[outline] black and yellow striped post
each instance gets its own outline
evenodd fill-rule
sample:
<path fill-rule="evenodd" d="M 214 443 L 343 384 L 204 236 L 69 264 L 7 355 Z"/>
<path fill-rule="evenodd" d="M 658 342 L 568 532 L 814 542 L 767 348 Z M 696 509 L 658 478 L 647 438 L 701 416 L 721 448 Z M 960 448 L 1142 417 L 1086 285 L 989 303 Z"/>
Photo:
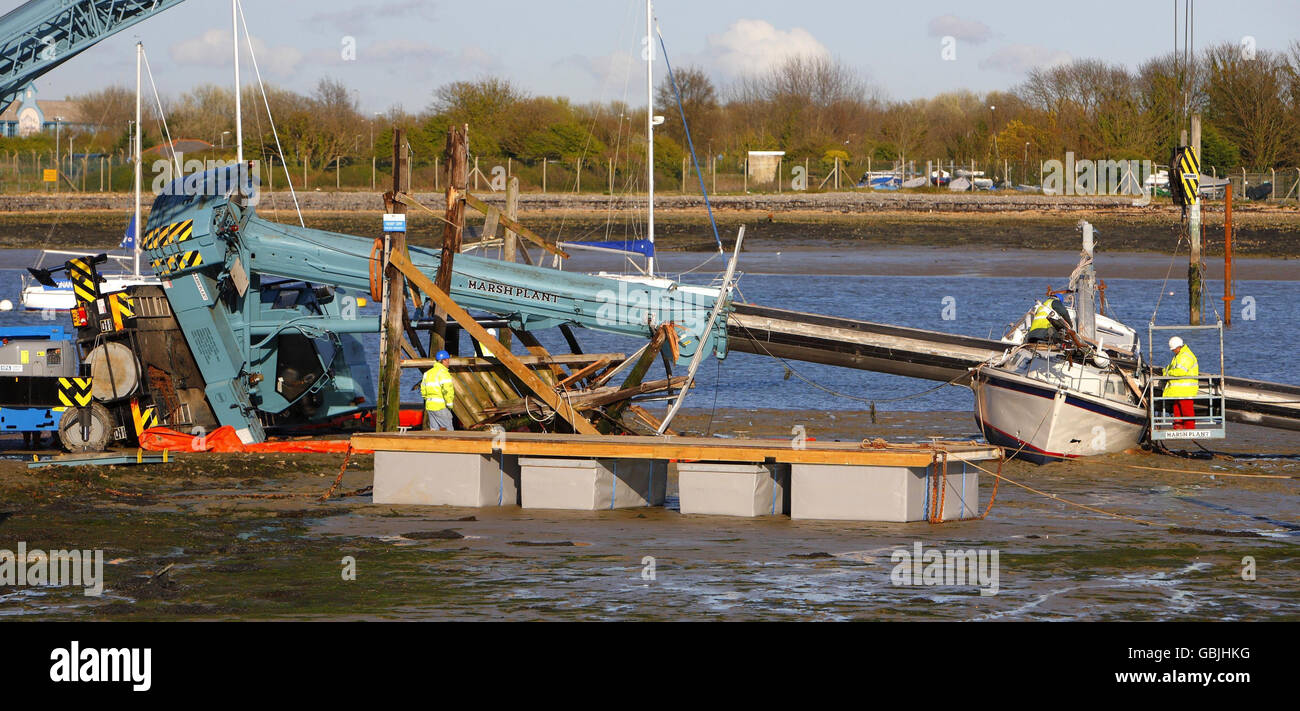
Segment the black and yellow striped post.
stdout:
<path fill-rule="evenodd" d="M 100 296 L 99 283 L 99 276 L 92 260 L 88 258 L 73 258 L 66 263 L 66 271 L 71 281 L 77 303 L 81 305 L 95 301 Z"/>
<path fill-rule="evenodd" d="M 1200 201 L 1199 188 L 1199 177 L 1200 173 L 1199 160 L 1192 147 L 1181 147 L 1178 152 L 1177 171 L 1177 178 L 1180 184 L 1185 204 L 1190 205 L 1196 204 Z"/>
<path fill-rule="evenodd" d="M 116 292 L 106 297 L 113 325 L 115 331 L 122 331 L 126 326 L 127 320 L 134 318 L 134 300 L 125 292 Z"/>
<path fill-rule="evenodd" d="M 92 379 L 88 377 L 59 378 L 58 399 L 63 407 L 86 407 L 90 405 L 92 398 Z"/>
<path fill-rule="evenodd" d="M 138 400 L 132 398 L 131 405 L 131 410 L 133 419 L 134 431 L 138 439 L 148 428 L 157 426 L 158 422 L 156 412 L 156 408 L 152 405 L 141 407 Z"/>

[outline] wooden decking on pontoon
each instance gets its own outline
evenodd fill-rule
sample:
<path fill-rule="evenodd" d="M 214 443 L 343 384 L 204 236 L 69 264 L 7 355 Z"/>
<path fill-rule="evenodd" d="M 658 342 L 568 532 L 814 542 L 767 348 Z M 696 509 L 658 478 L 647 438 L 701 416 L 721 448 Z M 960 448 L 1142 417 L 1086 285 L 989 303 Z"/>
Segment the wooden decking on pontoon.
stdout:
<path fill-rule="evenodd" d="M 914 445 L 890 444 L 880 446 L 869 443 L 810 441 L 796 445 L 789 440 L 771 439 L 733 439 L 668 436 L 602 436 L 537 433 L 507 433 L 502 435 L 491 432 L 458 431 L 448 432 L 364 433 L 353 435 L 353 446 L 377 451 L 488 454 L 498 451 L 528 457 L 672 459 L 726 462 L 824 464 L 859 466 L 885 466 L 924 467 L 946 458 L 950 462 L 995 460 L 1001 457 L 1000 448 L 968 442 L 941 442 Z"/>

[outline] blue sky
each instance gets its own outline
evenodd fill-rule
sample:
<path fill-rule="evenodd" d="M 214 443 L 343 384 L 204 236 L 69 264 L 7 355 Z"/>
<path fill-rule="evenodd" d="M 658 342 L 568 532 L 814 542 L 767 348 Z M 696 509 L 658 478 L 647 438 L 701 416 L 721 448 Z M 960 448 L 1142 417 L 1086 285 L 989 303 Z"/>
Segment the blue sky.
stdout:
<path fill-rule="evenodd" d="M 721 84 L 796 53 L 833 56 L 863 71 L 888 99 L 909 99 L 961 88 L 979 92 L 1013 87 L 1030 67 L 1092 56 L 1132 66 L 1173 48 L 1173 0 L 1070 3 L 1036 1 L 980 2 L 893 2 L 809 0 L 657 0 L 656 10 L 674 65 L 701 65 Z M 426 107 L 437 85 L 494 74 L 507 77 L 532 94 L 565 95 L 579 101 L 622 99 L 643 105 L 643 68 L 631 59 L 639 50 L 644 24 L 644 0 L 507 0 L 479 3 L 422 0 L 242 0 L 264 76 L 269 82 L 306 91 L 322 77 L 334 77 L 355 88 L 363 112 L 381 111 L 398 104 L 412 111 Z M 145 43 L 161 91 L 175 95 L 201 82 L 231 82 L 230 1 L 191 0 L 92 48 L 37 83 L 46 99 L 134 81 L 134 41 Z M 1259 49 L 1282 49 L 1300 37 L 1300 1 L 1256 0 L 1246 3 L 1200 1 L 1196 10 L 1197 46 L 1252 37 Z M 955 61 L 942 58 L 944 36 L 955 38 Z M 356 59 L 342 57 L 350 38 L 355 41 Z M 253 80 L 245 55 L 244 80 Z M 20 3 L 3 2 L 5 12 Z"/>

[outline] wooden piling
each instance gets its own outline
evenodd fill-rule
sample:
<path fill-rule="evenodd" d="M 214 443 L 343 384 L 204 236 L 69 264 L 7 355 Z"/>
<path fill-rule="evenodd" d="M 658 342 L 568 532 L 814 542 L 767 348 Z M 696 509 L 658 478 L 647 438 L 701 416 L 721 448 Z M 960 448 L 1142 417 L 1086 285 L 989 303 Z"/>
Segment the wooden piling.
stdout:
<path fill-rule="evenodd" d="M 385 281 L 383 295 L 383 328 L 380 358 L 380 371 L 375 431 L 388 432 L 398 430 L 400 414 L 401 345 L 405 311 L 405 280 L 401 272 L 391 265 L 392 254 L 406 254 L 406 232 L 386 233 L 384 258 L 385 268 Z M 395 198 L 407 191 L 405 166 L 408 159 L 404 130 L 395 127 L 393 143 L 393 172 L 392 191 L 385 195 L 385 210 L 394 214 L 406 214 L 406 206 Z"/>
<path fill-rule="evenodd" d="M 519 181 L 517 177 L 511 177 L 507 183 L 506 206 L 505 213 L 512 221 L 518 218 Z M 512 263 L 516 262 L 519 239 L 516 233 L 507 227 L 504 231 L 503 260 Z M 508 350 L 511 345 L 511 334 L 507 331 L 500 334 L 499 340 Z"/>
<path fill-rule="evenodd" d="M 461 249 L 463 233 L 465 204 L 464 199 L 468 186 L 468 126 L 449 128 L 445 151 L 448 167 L 448 177 L 446 195 L 446 208 L 440 264 L 435 279 L 435 285 L 444 293 L 450 293 L 454 259 Z M 431 348 L 434 352 L 446 347 L 446 311 L 438 307 L 435 311 L 435 331 Z"/>

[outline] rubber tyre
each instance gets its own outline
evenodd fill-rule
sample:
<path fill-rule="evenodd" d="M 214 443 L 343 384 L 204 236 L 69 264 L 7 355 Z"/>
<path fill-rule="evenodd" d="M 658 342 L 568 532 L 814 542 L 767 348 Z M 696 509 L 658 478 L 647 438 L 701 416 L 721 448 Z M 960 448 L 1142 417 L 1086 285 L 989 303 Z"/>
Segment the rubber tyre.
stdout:
<path fill-rule="evenodd" d="M 59 424 L 58 439 L 66 450 L 74 453 L 101 452 L 106 450 L 111 439 L 114 426 L 113 419 L 108 409 L 96 401 L 89 406 L 90 416 L 89 436 L 83 438 L 79 421 L 79 408 L 69 408 L 65 410 Z"/>

